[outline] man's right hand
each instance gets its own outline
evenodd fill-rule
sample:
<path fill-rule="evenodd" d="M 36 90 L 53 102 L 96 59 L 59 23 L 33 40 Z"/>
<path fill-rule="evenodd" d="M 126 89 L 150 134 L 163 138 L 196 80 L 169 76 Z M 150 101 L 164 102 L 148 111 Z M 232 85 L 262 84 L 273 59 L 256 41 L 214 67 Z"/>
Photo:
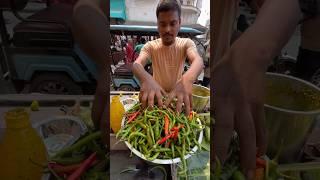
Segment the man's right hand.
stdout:
<path fill-rule="evenodd" d="M 163 105 L 162 97 L 166 94 L 165 92 L 157 82 L 150 76 L 143 81 L 142 80 L 140 91 L 139 98 L 142 103 L 142 107 L 145 108 L 148 106 L 152 108 L 155 103 L 154 102 L 155 96 L 157 99 L 157 103 L 159 107 L 162 107 Z"/>
<path fill-rule="evenodd" d="M 163 105 L 162 97 L 165 95 L 165 92 L 161 87 L 153 78 L 144 68 L 145 67 L 147 63 L 149 58 L 150 58 L 148 54 L 148 50 L 143 50 L 143 48 L 138 57 L 133 64 L 132 70 L 135 77 L 137 77 L 141 84 L 140 90 L 139 99 L 142 104 L 142 107 L 145 108 L 148 106 L 153 107 L 155 103 L 154 102 L 155 96 L 159 107 L 162 107 Z M 146 44 L 144 48 L 146 48 Z"/>
<path fill-rule="evenodd" d="M 264 124 L 264 108 L 263 104 L 264 100 L 264 84 L 265 68 L 259 66 L 255 63 L 249 60 L 256 58 L 247 56 L 249 53 L 242 49 L 235 53 L 229 51 L 213 68 L 213 82 L 214 92 L 213 96 L 215 117 L 216 119 L 213 140 L 213 150 L 215 155 L 224 163 L 227 159 L 229 146 L 234 129 L 239 136 L 240 156 L 240 161 L 241 167 L 246 176 L 250 180 L 254 178 L 256 154 L 263 155 L 266 150 L 266 132 Z M 256 148 L 256 147 L 258 147 L 258 153 Z"/>

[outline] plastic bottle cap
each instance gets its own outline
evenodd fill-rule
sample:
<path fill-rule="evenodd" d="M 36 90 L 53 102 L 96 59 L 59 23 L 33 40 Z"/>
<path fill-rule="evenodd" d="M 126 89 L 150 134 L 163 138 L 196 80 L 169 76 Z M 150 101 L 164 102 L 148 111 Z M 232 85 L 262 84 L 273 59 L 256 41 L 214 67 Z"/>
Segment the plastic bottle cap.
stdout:
<path fill-rule="evenodd" d="M 7 128 L 21 128 L 29 126 L 31 126 L 29 118 L 29 114 L 25 109 L 21 108 L 17 108 L 12 110 L 11 110 L 5 113 L 5 117 L 6 123 Z"/>

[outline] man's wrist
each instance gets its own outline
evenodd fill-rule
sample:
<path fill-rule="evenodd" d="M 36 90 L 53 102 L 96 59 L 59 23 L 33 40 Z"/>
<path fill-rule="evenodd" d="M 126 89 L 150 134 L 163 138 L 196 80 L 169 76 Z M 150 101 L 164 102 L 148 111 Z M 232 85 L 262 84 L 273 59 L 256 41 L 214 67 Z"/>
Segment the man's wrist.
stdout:
<path fill-rule="evenodd" d="M 196 78 L 191 76 L 192 75 L 184 74 L 181 79 L 185 82 L 188 82 L 193 84 L 196 80 Z"/>
<path fill-rule="evenodd" d="M 252 43 L 246 46 L 238 42 L 231 47 L 229 51 L 229 58 L 227 58 L 231 60 L 231 64 L 237 66 L 238 69 L 243 69 L 243 67 L 248 67 L 250 66 L 255 69 L 261 71 L 265 71 L 271 62 L 272 60 L 272 53 L 271 53 L 264 47 L 260 47 L 258 46 L 252 47 Z"/>
<path fill-rule="evenodd" d="M 138 78 L 138 80 L 142 83 L 148 80 L 148 78 L 150 78 L 145 72 L 143 65 L 139 63 L 134 62 L 133 65 L 133 71 L 134 75 Z"/>

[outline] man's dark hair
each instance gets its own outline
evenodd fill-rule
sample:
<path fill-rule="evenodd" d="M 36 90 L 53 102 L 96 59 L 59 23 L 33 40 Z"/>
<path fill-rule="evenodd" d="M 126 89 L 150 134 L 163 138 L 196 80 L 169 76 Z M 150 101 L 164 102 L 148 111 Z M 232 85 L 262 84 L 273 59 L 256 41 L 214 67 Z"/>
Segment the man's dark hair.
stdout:
<path fill-rule="evenodd" d="M 158 19 L 158 17 L 160 12 L 175 11 L 179 12 L 178 13 L 179 19 L 181 16 L 181 8 L 180 3 L 176 0 L 160 0 L 159 4 L 158 5 L 156 11 L 156 15 Z"/>

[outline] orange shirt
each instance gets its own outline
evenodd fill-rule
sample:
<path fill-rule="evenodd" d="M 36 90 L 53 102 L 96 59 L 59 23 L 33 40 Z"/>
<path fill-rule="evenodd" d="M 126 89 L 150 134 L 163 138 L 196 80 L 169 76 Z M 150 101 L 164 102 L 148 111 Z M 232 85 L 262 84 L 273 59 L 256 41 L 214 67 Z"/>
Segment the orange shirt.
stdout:
<path fill-rule="evenodd" d="M 184 63 L 186 59 L 188 51 L 197 51 L 196 45 L 191 39 L 187 38 L 182 38 L 176 37 L 175 41 L 172 45 L 168 46 L 163 45 L 161 38 L 151 41 L 147 42 L 142 49 L 140 53 L 144 53 L 151 59 L 152 63 L 153 73 L 153 77 L 166 92 L 172 91 L 175 86 L 177 82 L 182 76 L 183 71 Z"/>

